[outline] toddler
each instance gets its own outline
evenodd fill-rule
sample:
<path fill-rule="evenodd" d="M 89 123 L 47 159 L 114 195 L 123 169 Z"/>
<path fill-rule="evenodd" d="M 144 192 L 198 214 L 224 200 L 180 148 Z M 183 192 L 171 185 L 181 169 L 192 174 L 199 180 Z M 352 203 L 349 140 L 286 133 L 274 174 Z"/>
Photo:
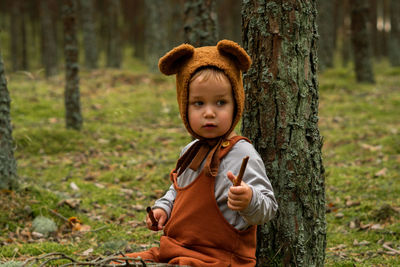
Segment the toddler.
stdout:
<path fill-rule="evenodd" d="M 190 143 L 183 149 L 175 167 L 170 174 L 172 185 L 164 196 L 156 201 L 152 209 L 157 225 L 153 225 L 148 215 L 146 222 L 149 229 L 165 231 L 158 246 L 145 251 L 133 253 L 128 256 L 172 264 L 195 266 L 255 266 L 256 236 L 256 225 L 264 224 L 273 217 L 277 209 L 277 203 L 262 160 L 248 139 L 235 134 L 234 129 L 241 117 L 244 106 L 244 93 L 241 73 L 250 67 L 251 61 L 246 52 L 235 42 L 223 39 L 217 45 L 197 48 L 187 44 L 180 45 L 169 52 L 159 60 L 159 67 L 162 73 L 169 75 L 176 74 L 177 98 L 181 117 L 188 132 L 196 139 Z M 241 184 L 234 187 L 232 183 L 238 173 L 242 160 L 245 156 L 250 156 Z"/>

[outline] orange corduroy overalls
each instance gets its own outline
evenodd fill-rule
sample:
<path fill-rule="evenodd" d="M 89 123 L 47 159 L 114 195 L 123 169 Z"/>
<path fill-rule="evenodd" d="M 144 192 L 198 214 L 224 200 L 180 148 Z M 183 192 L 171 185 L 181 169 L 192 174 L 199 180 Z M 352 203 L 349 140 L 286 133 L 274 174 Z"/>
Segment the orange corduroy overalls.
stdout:
<path fill-rule="evenodd" d="M 228 266 L 255 266 L 256 262 L 255 254 L 256 248 L 256 225 L 242 231 L 239 231 L 226 221 L 217 204 L 214 191 L 215 178 L 210 177 L 204 174 L 204 170 L 190 185 L 180 188 L 177 184 L 177 173 L 175 168 L 170 175 L 177 193 L 170 219 L 165 226 L 163 235 L 160 240 L 160 244 L 159 249 L 155 247 L 143 252 L 133 253 L 126 256 L 139 257 L 164 263 L 193 266 L 213 266 L 217 267 Z M 246 138 L 237 136 L 229 140 L 229 144 L 221 148 L 219 155 L 221 159 L 226 155 L 236 142 Z"/>

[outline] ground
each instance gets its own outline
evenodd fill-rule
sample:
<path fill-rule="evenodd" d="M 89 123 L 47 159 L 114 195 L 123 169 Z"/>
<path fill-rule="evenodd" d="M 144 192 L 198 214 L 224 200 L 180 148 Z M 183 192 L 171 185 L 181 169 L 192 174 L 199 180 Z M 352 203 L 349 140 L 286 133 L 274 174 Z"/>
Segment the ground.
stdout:
<path fill-rule="evenodd" d="M 147 73 L 139 63 L 128 69 L 118 70 L 103 69 L 92 71 L 81 71 L 81 97 L 84 122 L 81 132 L 65 129 L 63 93 L 64 87 L 63 74 L 45 81 L 42 73 L 13 73 L 8 75 L 8 86 L 12 100 L 12 116 L 20 189 L 12 191 L 4 190 L 0 193 L 0 261 L 20 260 L 56 251 L 84 260 L 121 251 L 127 252 L 157 245 L 159 234 L 147 230 L 144 225 L 145 209 L 164 193 L 169 186 L 169 172 L 173 167 L 181 149 L 190 139 L 181 123 L 175 97 L 174 79 Z M 400 70 L 381 62 L 376 69 L 377 84 L 373 85 L 356 84 L 351 68 L 337 68 L 326 71 L 319 76 L 320 92 L 319 127 L 324 138 L 323 159 L 326 170 L 327 234 L 326 266 L 400 266 L 400 108 Z M 53 219 L 58 227 L 57 232 L 44 236 L 33 231 L 32 221 L 40 215 Z"/>

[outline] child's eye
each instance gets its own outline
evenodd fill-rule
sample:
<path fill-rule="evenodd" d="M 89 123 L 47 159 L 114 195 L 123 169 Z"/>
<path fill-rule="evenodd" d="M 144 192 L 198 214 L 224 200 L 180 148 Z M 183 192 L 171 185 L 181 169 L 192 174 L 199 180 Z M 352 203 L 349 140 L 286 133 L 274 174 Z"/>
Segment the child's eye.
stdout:
<path fill-rule="evenodd" d="M 227 103 L 226 102 L 225 100 L 218 100 L 217 103 L 218 106 L 221 106 Z"/>
<path fill-rule="evenodd" d="M 195 106 L 202 106 L 203 104 L 203 102 L 201 101 L 195 101 L 191 103 Z"/>

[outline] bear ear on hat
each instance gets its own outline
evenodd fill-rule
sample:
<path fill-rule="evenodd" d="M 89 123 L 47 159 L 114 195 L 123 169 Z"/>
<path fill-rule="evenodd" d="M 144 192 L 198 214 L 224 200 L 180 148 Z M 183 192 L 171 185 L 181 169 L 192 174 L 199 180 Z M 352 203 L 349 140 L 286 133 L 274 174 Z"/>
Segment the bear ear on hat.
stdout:
<path fill-rule="evenodd" d="M 159 61 L 158 66 L 161 72 L 166 75 L 170 75 L 175 74 L 178 72 L 183 60 L 192 56 L 195 48 L 192 45 L 188 44 L 183 44 L 179 46 L 166 53 Z"/>
<path fill-rule="evenodd" d="M 229 40 L 222 40 L 218 42 L 217 47 L 218 50 L 229 54 L 236 58 L 238 62 L 238 66 L 240 70 L 245 71 L 246 71 L 250 68 L 251 62 L 252 64 L 251 59 L 244 49 L 234 42 Z"/>

